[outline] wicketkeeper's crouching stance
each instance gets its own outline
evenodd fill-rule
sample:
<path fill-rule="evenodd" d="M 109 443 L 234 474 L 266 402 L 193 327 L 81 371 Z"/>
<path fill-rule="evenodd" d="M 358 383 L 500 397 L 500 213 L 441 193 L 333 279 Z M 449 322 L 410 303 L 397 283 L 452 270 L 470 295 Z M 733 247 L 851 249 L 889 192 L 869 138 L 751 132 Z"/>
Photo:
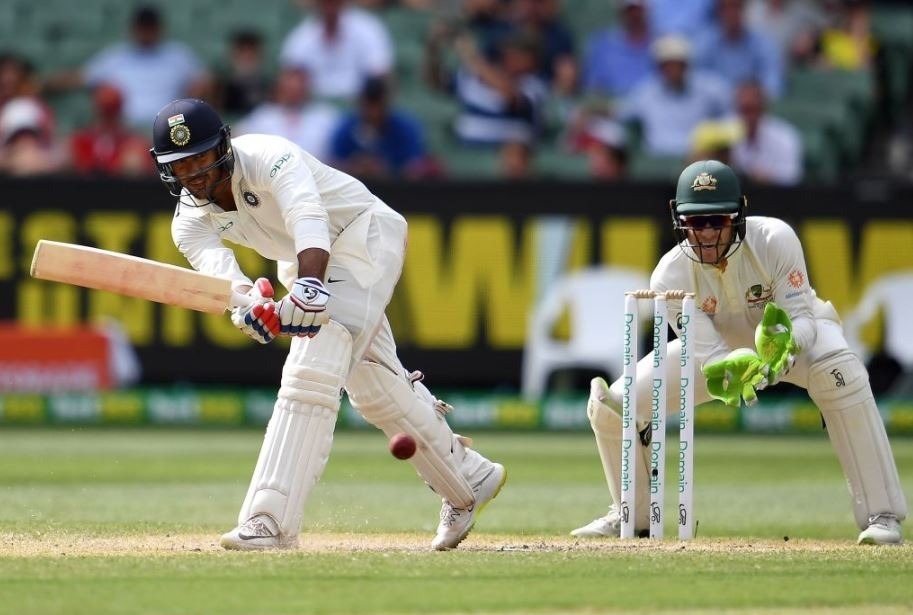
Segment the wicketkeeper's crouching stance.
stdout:
<path fill-rule="evenodd" d="M 411 462 L 421 477 L 443 500 L 440 522 L 431 546 L 439 551 L 456 547 L 470 531 L 480 510 L 496 496 L 506 479 L 505 469 L 468 447 L 468 440 L 453 433 L 443 416 L 451 407 L 435 398 L 421 382 L 421 373 L 406 371 L 398 359 L 394 340 L 384 313 L 403 267 L 407 230 L 406 221 L 352 177 L 327 166 L 284 138 L 254 134 L 234 139 L 218 114 L 203 101 L 188 99 L 171 102 L 155 117 L 153 156 L 163 182 L 179 200 L 171 227 L 175 243 L 196 270 L 233 280 L 234 289 L 255 299 L 250 306 L 233 308 L 231 319 L 243 332 L 263 344 L 280 335 L 293 336 L 274 409 L 236 528 L 222 536 L 221 543 L 227 549 L 276 549 L 296 547 L 305 503 L 328 461 L 343 388 L 356 410 L 388 436 L 403 432 L 412 435 L 418 446 Z M 242 272 L 231 249 L 222 244 L 222 238 L 249 247 L 279 264 L 278 276 L 290 293 L 277 301 L 268 280 L 251 281 Z"/>
<path fill-rule="evenodd" d="M 735 406 L 756 401 L 756 391 L 782 380 L 804 388 L 819 409 L 848 484 L 861 544 L 899 544 L 903 541 L 900 523 L 908 513 L 890 446 L 863 364 L 848 348 L 838 316 L 831 303 L 818 298 L 809 283 L 801 243 L 792 228 L 781 220 L 767 217 L 746 217 L 747 201 L 731 168 L 717 161 L 700 161 L 685 168 L 678 181 L 675 201 L 670 202 L 674 227 L 680 243 L 663 257 L 651 276 L 651 289 L 660 292 L 678 288 L 694 292 L 698 310 L 689 331 L 694 337 L 695 356 L 707 380 L 698 377 L 694 391 L 696 405 L 715 398 Z M 622 420 L 622 383 L 619 379 L 610 388 L 601 377 L 592 381 L 587 410 L 614 504 L 607 515 L 571 532 L 577 537 L 619 536 Z M 634 454 L 640 476 L 650 476 L 649 439 L 652 360 L 650 354 L 639 361 L 637 373 L 637 427 L 641 434 L 640 454 Z M 649 530 L 649 481 L 637 481 L 635 530 L 639 533 Z M 678 382 L 680 345 L 678 340 L 668 343 L 668 382 Z M 678 387 L 668 387 L 667 410 L 678 412 Z M 670 314 L 681 314 L 681 301 L 668 301 Z"/>

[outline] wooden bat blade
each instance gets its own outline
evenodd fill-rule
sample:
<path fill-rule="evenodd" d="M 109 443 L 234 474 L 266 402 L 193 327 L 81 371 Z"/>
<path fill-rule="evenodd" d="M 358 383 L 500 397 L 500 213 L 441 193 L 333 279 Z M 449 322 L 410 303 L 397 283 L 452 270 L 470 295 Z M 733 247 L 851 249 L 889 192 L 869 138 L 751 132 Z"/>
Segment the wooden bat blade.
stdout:
<path fill-rule="evenodd" d="M 229 280 L 203 274 L 193 270 L 130 255 L 80 245 L 44 240 L 40 240 L 36 246 L 31 266 L 31 277 L 91 288 L 209 313 L 221 313 L 239 302 L 239 295 L 233 292 Z"/>

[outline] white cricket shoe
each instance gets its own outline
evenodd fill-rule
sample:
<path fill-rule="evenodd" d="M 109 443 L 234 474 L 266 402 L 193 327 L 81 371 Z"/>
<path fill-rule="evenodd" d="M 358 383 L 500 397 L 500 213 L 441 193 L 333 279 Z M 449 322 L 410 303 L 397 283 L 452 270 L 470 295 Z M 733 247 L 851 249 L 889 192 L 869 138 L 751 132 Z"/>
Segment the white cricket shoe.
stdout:
<path fill-rule="evenodd" d="M 589 538 L 620 537 L 621 521 L 621 515 L 619 510 L 615 504 L 611 504 L 607 515 L 596 519 L 588 524 L 573 530 L 569 533 L 573 536 L 583 538 Z M 639 538 L 649 537 L 649 529 L 635 530 L 635 536 Z"/>
<path fill-rule="evenodd" d="M 881 514 L 870 517 L 868 527 L 859 534 L 858 540 L 858 544 L 873 545 L 899 545 L 903 544 L 903 538 L 900 524 L 896 516 L 889 514 Z"/>
<path fill-rule="evenodd" d="M 586 525 L 575 529 L 570 532 L 572 536 L 585 538 L 620 537 L 621 515 L 616 505 L 612 504 L 610 507 L 607 515 L 596 519 Z"/>
<path fill-rule="evenodd" d="M 223 548 L 231 550 L 275 550 L 288 549 L 297 547 L 297 537 L 289 538 L 280 536 L 278 524 L 269 514 L 258 514 L 253 516 L 245 522 L 221 537 L 220 543 Z"/>
<path fill-rule="evenodd" d="M 476 518 L 490 501 L 496 497 L 506 481 L 506 471 L 501 464 L 493 463 L 490 471 L 480 482 L 473 486 L 476 501 L 468 508 L 458 508 L 450 504 L 447 500 L 443 500 L 439 524 L 436 535 L 432 542 L 432 549 L 442 551 L 456 548 L 472 529 Z"/>

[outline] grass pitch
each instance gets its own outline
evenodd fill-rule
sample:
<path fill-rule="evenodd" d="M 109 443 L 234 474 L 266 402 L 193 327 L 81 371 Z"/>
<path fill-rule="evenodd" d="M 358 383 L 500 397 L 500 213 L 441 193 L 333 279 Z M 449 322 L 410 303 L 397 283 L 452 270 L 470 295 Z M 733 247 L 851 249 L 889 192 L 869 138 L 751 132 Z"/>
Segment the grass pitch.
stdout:
<path fill-rule="evenodd" d="M 458 551 L 437 554 L 427 551 L 437 521 L 438 501 L 421 483 L 410 466 L 389 456 L 381 433 L 338 433 L 329 466 L 307 506 L 300 550 L 282 553 L 228 553 L 218 547 L 218 535 L 233 526 L 263 434 L 256 431 L 105 430 L 7 430 L 0 432 L 0 613 L 208 613 L 250 615 L 255 613 L 620 612 L 670 610 L 696 612 L 909 612 L 913 607 L 913 548 L 861 548 L 854 544 L 857 533 L 839 466 L 826 437 L 697 436 L 696 457 L 697 539 L 691 543 L 611 540 L 575 541 L 567 531 L 604 513 L 609 499 L 591 435 L 477 434 L 476 447 L 508 467 L 508 484 Z M 913 440 L 894 439 L 894 450 L 907 494 L 913 494 Z M 669 488 L 667 510 L 674 508 L 677 497 Z M 670 516 L 667 535 L 675 535 Z"/>

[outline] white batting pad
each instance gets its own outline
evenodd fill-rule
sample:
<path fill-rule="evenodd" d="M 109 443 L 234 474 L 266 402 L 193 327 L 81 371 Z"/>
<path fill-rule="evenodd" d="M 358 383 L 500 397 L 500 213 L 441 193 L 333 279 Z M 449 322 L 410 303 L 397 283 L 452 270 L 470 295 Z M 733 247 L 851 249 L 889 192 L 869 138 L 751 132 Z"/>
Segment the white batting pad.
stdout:
<path fill-rule="evenodd" d="M 280 389 L 246 498 L 239 514 L 239 525 L 255 514 L 269 514 L 279 525 L 281 538 L 288 539 L 297 536 L 301 526 L 304 505 L 311 490 L 320 478 L 329 456 L 341 393 L 351 358 L 352 338 L 346 328 L 331 320 L 314 338 L 294 338 L 284 366 Z"/>
<path fill-rule="evenodd" d="M 591 389 L 587 407 L 587 414 L 596 438 L 597 446 L 611 496 L 615 505 L 621 508 L 622 452 L 622 418 L 619 410 L 612 407 L 615 401 L 603 379 L 595 377 L 591 382 Z M 637 476 L 635 506 L 635 532 L 649 529 L 649 516 L 650 506 L 649 479 L 651 471 L 649 449 L 637 442 L 638 454 L 634 455 Z"/>
<path fill-rule="evenodd" d="M 907 505 L 900 483 L 890 444 L 870 387 L 867 372 L 857 357 L 845 350 L 813 365 L 809 371 L 808 393 L 822 413 L 828 434 L 844 472 L 852 499 L 855 519 L 860 529 L 868 527 L 870 517 L 884 513 L 894 514 L 901 521 L 907 516 Z"/>
<path fill-rule="evenodd" d="M 407 433 L 417 441 L 417 451 L 410 461 L 424 481 L 436 492 L 456 507 L 465 508 L 473 504 L 474 496 L 470 486 L 482 480 L 491 467 L 491 462 L 466 446 L 461 438 L 452 432 L 443 415 L 437 408 L 439 402 L 421 382 L 413 381 L 402 366 L 396 360 L 396 372 L 384 365 L 370 360 L 362 360 L 355 367 L 346 386 L 350 401 L 363 417 L 390 437 L 398 433 Z"/>

